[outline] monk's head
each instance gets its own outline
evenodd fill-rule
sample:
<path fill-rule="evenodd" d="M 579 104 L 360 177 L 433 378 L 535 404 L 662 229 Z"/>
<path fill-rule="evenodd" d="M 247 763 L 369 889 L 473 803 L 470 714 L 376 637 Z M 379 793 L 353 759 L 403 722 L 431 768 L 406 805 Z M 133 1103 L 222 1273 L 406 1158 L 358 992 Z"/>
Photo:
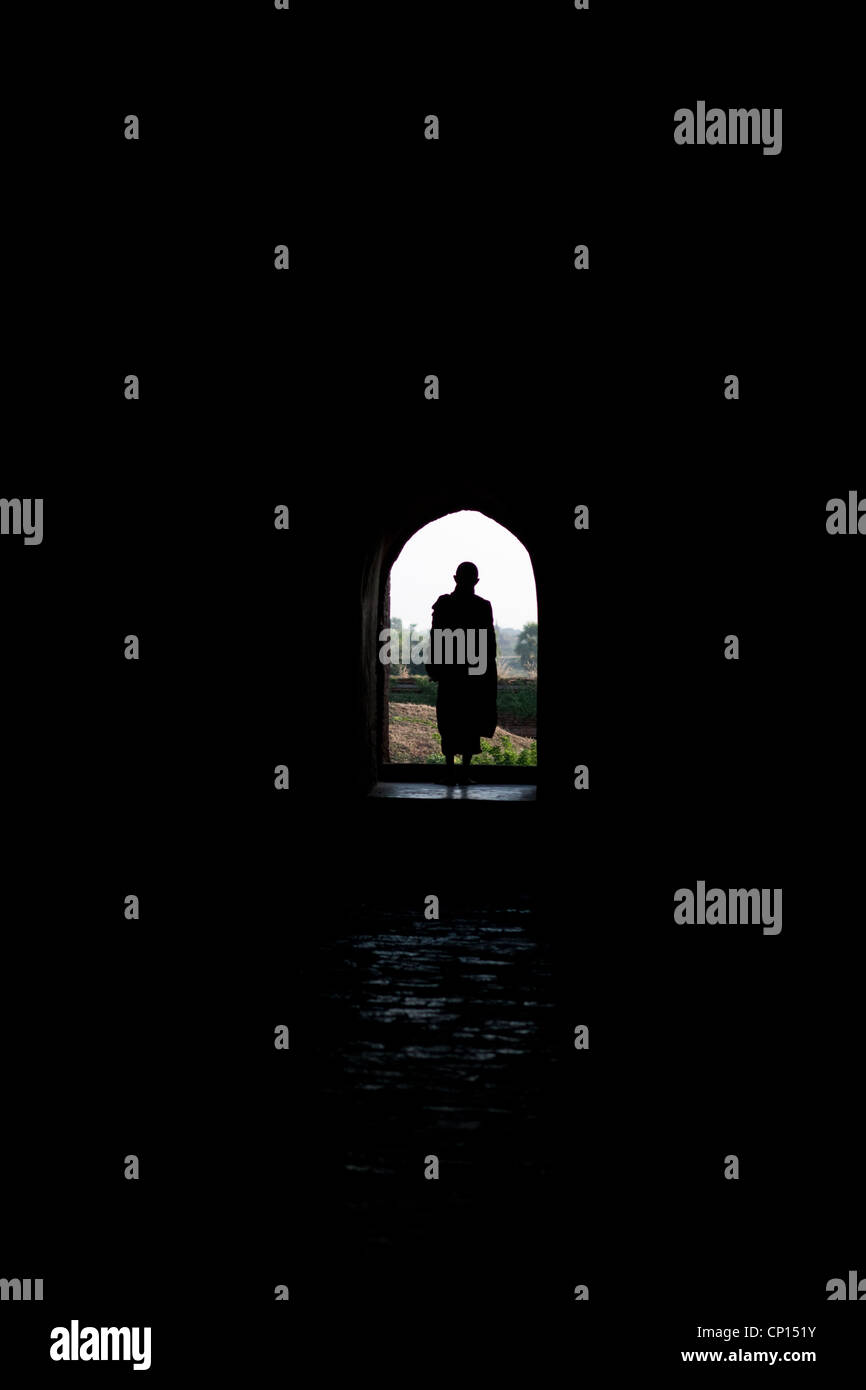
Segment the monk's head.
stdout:
<path fill-rule="evenodd" d="M 462 562 L 458 567 L 453 577 L 457 590 L 472 592 L 477 584 L 479 576 L 477 568 L 472 562 Z"/>

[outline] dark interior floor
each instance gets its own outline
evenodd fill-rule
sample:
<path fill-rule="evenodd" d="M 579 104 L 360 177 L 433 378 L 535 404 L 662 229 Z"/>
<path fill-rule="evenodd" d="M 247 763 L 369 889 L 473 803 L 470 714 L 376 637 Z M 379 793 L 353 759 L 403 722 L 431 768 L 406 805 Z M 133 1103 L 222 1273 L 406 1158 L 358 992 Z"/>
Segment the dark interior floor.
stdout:
<path fill-rule="evenodd" d="M 532 785 L 506 784 L 481 784 L 465 786 L 447 786 L 440 782 L 397 781 L 381 782 L 375 784 L 369 795 L 376 798 L 396 798 L 470 800 L 531 801 L 536 800 L 536 787 Z"/>

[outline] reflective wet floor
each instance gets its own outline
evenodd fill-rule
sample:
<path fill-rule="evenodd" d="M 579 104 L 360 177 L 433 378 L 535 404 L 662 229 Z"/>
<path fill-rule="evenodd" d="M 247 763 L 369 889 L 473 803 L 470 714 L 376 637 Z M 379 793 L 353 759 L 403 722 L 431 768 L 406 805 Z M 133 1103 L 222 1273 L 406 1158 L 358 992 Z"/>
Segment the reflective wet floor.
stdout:
<path fill-rule="evenodd" d="M 436 1153 L 452 1199 L 469 1198 L 507 1172 L 531 1169 L 533 1182 L 544 1181 L 551 1095 L 564 1051 L 555 1031 L 551 957 L 530 908 L 479 910 L 445 921 L 425 921 L 423 903 L 416 913 L 371 912 L 354 933 L 336 937 L 323 946 L 316 973 L 323 992 L 316 1008 L 328 1046 L 317 1060 L 321 1108 L 331 1136 L 329 1151 L 349 1205 L 382 1217 L 377 1237 L 386 1241 L 396 1219 L 407 1218 L 423 1198 L 425 1157 Z"/>
<path fill-rule="evenodd" d="M 396 798 L 501 801 L 536 801 L 536 789 L 535 785 L 501 784 L 474 784 L 466 786 L 448 786 L 439 782 L 391 782 L 378 782 L 369 793 L 370 798 Z"/>

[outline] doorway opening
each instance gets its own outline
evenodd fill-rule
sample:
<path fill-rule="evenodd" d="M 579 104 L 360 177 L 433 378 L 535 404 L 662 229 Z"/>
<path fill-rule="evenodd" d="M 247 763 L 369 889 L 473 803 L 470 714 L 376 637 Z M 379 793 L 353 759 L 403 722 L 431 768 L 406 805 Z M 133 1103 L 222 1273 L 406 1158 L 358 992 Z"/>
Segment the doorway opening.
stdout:
<path fill-rule="evenodd" d="M 404 544 L 394 560 L 386 582 L 383 607 L 384 625 L 390 636 L 389 662 L 384 664 L 381 782 L 444 783 L 448 772 L 437 715 L 438 684 L 429 671 L 432 608 L 438 597 L 453 592 L 458 565 L 475 565 L 479 576 L 473 593 L 491 604 L 495 636 L 495 729 L 479 739 L 480 752 L 473 754 L 469 773 L 481 799 L 492 795 L 486 788 L 509 785 L 527 787 L 535 784 L 538 753 L 538 609 L 535 577 L 530 553 L 513 532 L 482 511 L 462 510 L 447 513 L 419 528 Z M 456 773 L 461 775 L 461 757 L 456 757 Z"/>

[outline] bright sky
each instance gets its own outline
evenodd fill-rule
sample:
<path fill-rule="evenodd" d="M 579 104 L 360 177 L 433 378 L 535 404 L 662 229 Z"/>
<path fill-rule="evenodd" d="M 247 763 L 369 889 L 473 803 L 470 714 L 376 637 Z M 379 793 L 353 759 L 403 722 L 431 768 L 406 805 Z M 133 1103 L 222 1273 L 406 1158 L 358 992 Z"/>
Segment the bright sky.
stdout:
<path fill-rule="evenodd" d="M 422 528 L 406 544 L 391 569 L 391 615 L 400 618 L 405 626 L 414 623 L 425 630 L 429 628 L 432 604 L 439 595 L 454 590 L 453 576 L 459 563 L 471 560 L 478 568 L 480 578 L 474 593 L 492 602 L 494 622 L 500 627 L 521 629 L 525 623 L 537 621 L 535 580 L 528 552 L 511 532 L 480 512 L 463 510 L 443 517 Z"/>

